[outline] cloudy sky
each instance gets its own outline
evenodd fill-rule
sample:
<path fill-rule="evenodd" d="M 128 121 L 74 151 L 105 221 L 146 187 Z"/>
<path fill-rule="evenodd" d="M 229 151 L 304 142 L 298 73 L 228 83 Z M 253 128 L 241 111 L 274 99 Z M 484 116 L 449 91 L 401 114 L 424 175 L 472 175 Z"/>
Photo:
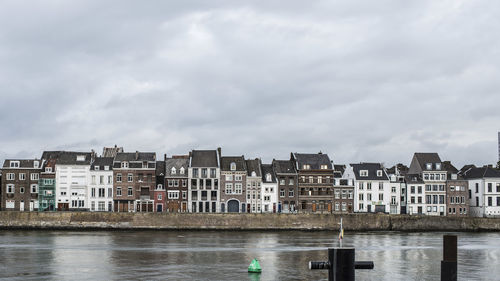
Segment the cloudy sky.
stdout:
<path fill-rule="evenodd" d="M 391 165 L 397 162 L 408 164 L 414 152 L 439 152 L 443 160 L 452 160 L 456 165 L 496 163 L 498 157 L 497 136 L 500 118 L 500 1 L 388 1 L 294 1 L 215 1 L 61 1 L 0 1 L 0 158 L 40 157 L 42 150 L 94 150 L 101 152 L 103 146 L 119 145 L 130 151 L 141 150 L 172 154 L 185 154 L 191 149 L 213 149 L 222 145 L 223 154 L 262 158 L 264 162 L 288 158 L 290 152 L 327 152 L 335 163 L 375 161 Z"/>

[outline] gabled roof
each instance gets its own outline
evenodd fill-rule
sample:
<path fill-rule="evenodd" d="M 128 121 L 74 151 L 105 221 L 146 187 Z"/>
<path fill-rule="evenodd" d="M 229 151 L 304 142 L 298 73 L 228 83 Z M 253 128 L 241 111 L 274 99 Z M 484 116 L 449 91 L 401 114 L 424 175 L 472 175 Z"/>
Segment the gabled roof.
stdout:
<path fill-rule="evenodd" d="M 380 163 L 359 163 L 357 164 L 349 164 L 352 166 L 355 178 L 358 180 L 389 180 L 389 179 L 382 164 Z M 366 176 L 360 176 L 360 171 L 361 171 L 364 170 L 368 171 L 368 175 Z M 376 172 L 380 170 L 382 172 L 381 176 L 378 176 Z"/>
<path fill-rule="evenodd" d="M 187 158 L 167 158 L 165 161 L 165 167 L 166 171 L 165 176 L 168 177 L 187 177 L 188 175 L 189 159 Z M 183 167 L 184 167 L 184 174 L 180 174 L 179 170 Z M 176 168 L 176 173 L 174 176 L 172 173 L 172 168 Z"/>
<path fill-rule="evenodd" d="M 220 165 L 221 171 L 231 171 L 231 163 L 235 163 L 236 167 L 236 171 L 246 171 L 246 163 L 244 157 L 245 156 L 225 156 L 220 158 L 221 166 Z"/>
<path fill-rule="evenodd" d="M 260 177 L 261 175 L 261 163 L 260 159 L 253 159 L 251 160 L 246 160 L 247 174 L 248 176 L 252 176 L 252 172 L 256 172 L 256 176 Z"/>
<path fill-rule="evenodd" d="M 92 157 L 92 153 L 88 152 L 61 151 L 44 151 L 42 155 L 42 159 L 46 160 L 51 159 L 56 159 L 56 164 L 59 165 L 90 165 L 91 163 Z M 77 160 L 79 156 L 84 156 L 84 160 L 82 161 Z"/>
<path fill-rule="evenodd" d="M 293 161 L 287 160 L 273 160 L 272 164 L 273 166 L 273 168 L 276 174 L 297 174 L 297 172 L 294 166 Z"/>
<path fill-rule="evenodd" d="M 442 163 L 441 159 L 437 153 L 415 153 L 409 168 L 408 173 L 413 174 L 417 174 L 422 172 L 423 171 L 427 171 L 427 164 L 431 164 L 431 170 L 434 171 L 444 171 L 443 166 L 442 164 L 439 170 L 436 164 L 441 163 Z"/>
<path fill-rule="evenodd" d="M 141 152 L 138 151 L 134 152 L 118 152 L 115 157 L 114 161 L 117 162 L 127 161 L 128 162 L 137 161 L 141 161 L 155 162 L 156 160 L 156 153 L 154 152 Z"/>
<path fill-rule="evenodd" d="M 112 170 L 113 162 L 113 158 L 111 157 L 97 157 L 93 163 L 91 165 L 91 170 L 95 170 L 95 166 L 99 166 L 99 170 L 104 170 L 104 166 L 109 166 L 109 170 Z"/>
<path fill-rule="evenodd" d="M 124 152 L 123 147 L 119 147 L 115 145 L 114 147 L 104 147 L 103 150 L 102 157 L 110 157 L 114 158 L 117 154 L 117 153 L 121 153 Z"/>
<path fill-rule="evenodd" d="M 192 167 L 217 167 L 219 166 L 217 152 L 216 150 L 193 150 L 191 154 L 190 165 Z"/>
<path fill-rule="evenodd" d="M 13 161 L 18 161 L 19 163 L 19 168 L 15 168 L 18 169 L 40 169 L 42 165 L 42 161 L 41 160 L 33 159 L 7 159 L 4 161 L 3 168 L 10 168 L 10 162 Z M 37 161 L 39 162 L 38 167 L 39 168 L 34 168 L 34 162 Z"/>
<path fill-rule="evenodd" d="M 302 171 L 303 165 L 309 165 L 311 170 L 319 170 L 322 164 L 323 165 L 327 165 L 328 169 L 333 169 L 332 164 L 327 154 L 324 154 L 320 152 L 320 153 L 315 154 L 297 153 L 292 153 L 292 158 L 296 160 L 297 164 L 297 169 Z"/>
<path fill-rule="evenodd" d="M 500 178 L 500 171 L 497 170 L 490 167 L 482 167 L 478 168 L 476 167 L 472 167 L 463 172 L 459 174 L 464 177 L 466 179 L 471 179 L 490 178 Z"/>
<path fill-rule="evenodd" d="M 271 164 L 261 164 L 262 175 L 262 179 L 263 183 L 277 183 L 276 177 L 273 169 L 273 165 Z M 267 181 L 267 174 L 271 174 L 271 181 Z"/>

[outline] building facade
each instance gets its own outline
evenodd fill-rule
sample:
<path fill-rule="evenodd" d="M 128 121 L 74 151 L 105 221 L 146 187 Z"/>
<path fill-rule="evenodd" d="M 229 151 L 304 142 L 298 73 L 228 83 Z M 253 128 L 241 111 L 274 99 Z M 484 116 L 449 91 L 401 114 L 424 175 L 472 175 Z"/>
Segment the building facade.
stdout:
<path fill-rule="evenodd" d="M 89 185 L 88 200 L 90 205 L 88 210 L 102 212 L 106 211 L 111 212 L 113 211 L 113 199 L 114 195 L 113 188 L 113 162 L 114 158 L 108 157 L 96 157 L 90 166 L 89 177 L 88 181 Z"/>
<path fill-rule="evenodd" d="M 218 151 L 212 150 L 193 150 L 190 154 L 189 158 L 188 179 L 188 204 L 189 212 L 220 212 L 220 190 L 219 186 L 220 176 L 220 159 L 221 151 L 219 147 Z"/>
<path fill-rule="evenodd" d="M 247 213 L 262 213 L 262 192 L 261 188 L 262 184 L 261 165 L 261 159 L 253 159 L 251 160 L 245 160 L 247 172 L 246 185 L 246 193 Z"/>
<path fill-rule="evenodd" d="M 409 168 L 408 174 L 410 177 L 419 176 L 425 186 L 423 193 L 425 197 L 425 215 L 446 216 L 446 188 L 447 172 L 444 168 L 442 161 L 437 153 L 415 153 Z"/>
<path fill-rule="evenodd" d="M 246 198 L 247 190 L 246 188 L 247 176 L 246 164 L 244 156 L 224 156 L 220 158 L 220 179 L 221 185 L 220 206 L 221 212 L 238 213 L 244 213 L 248 211 L 247 208 Z"/>
<path fill-rule="evenodd" d="M 321 213 L 325 212 L 332 213 L 334 206 L 333 202 L 334 192 L 334 179 L 333 166 L 327 154 L 320 153 L 316 154 L 295 153 L 291 153 L 291 159 L 298 173 L 298 202 L 299 212 L 315 213 L 319 212 Z M 336 190 L 340 192 L 341 188 Z"/>
<path fill-rule="evenodd" d="M 479 217 L 496 217 L 500 216 L 500 171 L 488 166 L 482 167 L 468 166 L 470 167 L 464 167 L 458 174 L 468 181 L 469 195 L 468 193 L 469 200 L 470 216 Z"/>
<path fill-rule="evenodd" d="M 272 165 L 278 181 L 278 213 L 293 213 L 297 212 L 298 198 L 298 175 L 294 165 L 293 161 L 289 160 L 273 160 Z"/>
<path fill-rule="evenodd" d="M 274 172 L 272 164 L 261 164 L 261 170 L 262 180 L 261 189 L 262 201 L 261 205 L 262 205 L 261 209 L 263 213 L 276 213 L 278 210 L 278 184 L 276 176 Z"/>
<path fill-rule="evenodd" d="M 154 200 L 153 195 L 156 185 L 156 153 L 152 152 L 118 152 L 113 162 L 113 168 L 114 210 L 120 212 L 154 212 Z"/>
<path fill-rule="evenodd" d="M 170 212 L 188 212 L 188 183 L 189 155 L 181 155 L 179 156 L 174 156 L 165 160 L 166 166 L 165 182 L 167 191 L 167 210 Z"/>
<path fill-rule="evenodd" d="M 39 207 L 39 211 L 56 211 L 57 202 L 56 199 L 55 169 L 56 165 L 56 159 L 50 159 L 43 161 L 42 167 L 40 175 L 39 184 L 39 191 L 38 195 Z"/>
<path fill-rule="evenodd" d="M 2 210 L 13 211 L 37 211 L 39 206 L 38 195 L 38 186 L 41 169 L 41 160 L 33 159 L 6 159 L 3 164 L 2 193 Z"/>

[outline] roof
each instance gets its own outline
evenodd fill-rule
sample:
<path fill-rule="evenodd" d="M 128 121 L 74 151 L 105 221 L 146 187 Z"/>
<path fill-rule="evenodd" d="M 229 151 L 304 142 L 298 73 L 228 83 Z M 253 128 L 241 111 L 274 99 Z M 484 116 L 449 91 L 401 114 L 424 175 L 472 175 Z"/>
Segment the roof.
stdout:
<path fill-rule="evenodd" d="M 481 168 L 473 167 L 468 169 L 460 173 L 461 177 L 462 175 L 465 179 L 469 179 L 490 178 L 500 178 L 500 171 L 495 169 L 491 167 L 485 166 L 487 167 L 479 167 Z"/>
<path fill-rule="evenodd" d="M 156 170 L 155 172 L 156 176 L 165 176 L 165 161 L 156 161 Z"/>
<path fill-rule="evenodd" d="M 273 166 L 273 168 L 276 174 L 297 174 L 297 172 L 292 161 L 290 160 L 273 160 L 272 164 Z"/>
<path fill-rule="evenodd" d="M 255 172 L 256 174 L 256 176 L 261 177 L 261 163 L 260 159 L 254 159 L 250 160 L 246 160 L 247 174 L 248 176 L 252 176 L 252 173 Z"/>
<path fill-rule="evenodd" d="M 168 177 L 172 176 L 179 177 L 187 177 L 187 172 L 189 165 L 189 159 L 187 158 L 167 158 L 165 161 L 165 166 L 166 172 L 165 176 Z M 184 175 L 180 175 L 178 171 L 183 167 L 184 167 L 185 171 Z M 173 166 L 176 170 L 176 174 L 174 175 L 171 174 Z"/>
<path fill-rule="evenodd" d="M 146 161 L 151 162 L 156 161 L 156 153 L 154 152 L 141 152 L 138 151 L 134 152 L 119 152 L 117 153 L 114 161 L 116 162 L 129 161 Z"/>
<path fill-rule="evenodd" d="M 437 153 L 415 153 L 409 168 L 408 173 L 413 174 L 421 173 L 423 171 L 427 171 L 427 164 L 432 164 L 431 169 L 431 170 L 436 171 L 443 171 L 443 165 L 441 165 L 440 169 L 437 169 L 436 163 L 442 163 L 441 159 Z"/>
<path fill-rule="evenodd" d="M 217 151 L 215 150 L 193 150 L 191 154 L 190 165 L 192 167 L 218 167 L 218 160 Z"/>
<path fill-rule="evenodd" d="M 261 164 L 262 175 L 262 179 L 263 183 L 277 183 L 276 177 L 273 169 L 273 165 L 271 164 Z M 266 179 L 267 174 L 271 174 L 271 181 L 267 181 L 267 177 Z"/>
<path fill-rule="evenodd" d="M 444 170 L 445 170 L 450 173 L 455 174 L 457 174 L 459 172 L 457 168 L 452 165 L 450 161 L 443 161 L 442 165 Z"/>
<path fill-rule="evenodd" d="M 311 170 L 319 170 L 322 164 L 323 165 L 327 165 L 328 169 L 333 169 L 332 164 L 327 154 L 324 154 L 320 152 L 320 153 L 315 154 L 295 153 L 292 154 L 292 158 L 294 158 L 297 162 L 297 169 L 302 170 L 303 165 L 309 165 Z"/>
<path fill-rule="evenodd" d="M 117 153 L 122 153 L 124 151 L 123 148 L 124 147 L 117 147 L 116 145 L 113 147 L 104 147 L 103 150 L 102 157 L 115 157 Z"/>
<path fill-rule="evenodd" d="M 37 170 L 38 169 L 40 169 L 42 165 L 42 161 L 41 160 L 33 159 L 7 159 L 4 161 L 3 168 L 10 168 L 10 162 L 13 161 L 19 161 L 19 169 L 33 169 L 34 167 L 34 162 L 37 161 L 39 162 Z"/>
<path fill-rule="evenodd" d="M 220 158 L 221 167 L 221 171 L 231 171 L 231 163 L 235 163 L 236 165 L 236 170 L 234 171 L 246 171 L 246 164 L 245 160 L 243 156 L 226 156 Z"/>
<path fill-rule="evenodd" d="M 357 180 L 389 180 L 389 179 L 386 173 L 382 164 L 380 163 L 360 163 L 356 164 L 349 164 L 352 166 L 354 174 Z M 368 175 L 366 176 L 360 176 L 360 170 L 364 170 L 368 171 Z M 383 175 L 379 176 L 377 175 L 377 171 L 378 171 L 381 170 Z"/>
<path fill-rule="evenodd" d="M 421 174 L 406 174 L 405 177 L 406 183 L 409 184 L 424 184 L 424 182 L 422 178 Z"/>
<path fill-rule="evenodd" d="M 94 169 L 95 166 L 99 166 L 99 170 L 103 170 L 104 165 L 105 166 L 108 166 L 110 170 L 112 170 L 113 162 L 113 158 L 111 157 L 97 157 L 93 163 L 91 165 L 91 170 L 95 170 Z"/>
<path fill-rule="evenodd" d="M 42 159 L 46 160 L 51 159 L 56 159 L 56 165 L 91 165 L 92 152 L 86 152 L 64 151 L 44 151 L 42 155 Z M 80 156 L 84 156 L 84 160 L 81 161 L 77 159 Z"/>
<path fill-rule="evenodd" d="M 397 174 L 399 176 L 403 176 L 407 174 L 409 169 L 406 165 L 399 163 L 390 168 L 386 169 L 386 172 L 389 174 L 395 175 Z"/>

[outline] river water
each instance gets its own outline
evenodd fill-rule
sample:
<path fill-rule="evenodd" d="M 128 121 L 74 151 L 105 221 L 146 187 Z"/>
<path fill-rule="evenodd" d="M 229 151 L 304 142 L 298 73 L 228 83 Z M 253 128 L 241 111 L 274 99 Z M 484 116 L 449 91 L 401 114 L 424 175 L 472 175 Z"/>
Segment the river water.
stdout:
<path fill-rule="evenodd" d="M 327 247 L 337 246 L 335 232 L 310 232 L 288 231 L 277 232 L 237 231 L 119 231 L 74 232 L 64 231 L 4 231 L 0 232 L 0 278 L 11 280 L 48 279 L 59 280 L 127 280 L 133 279 L 152 280 L 166 279 L 171 280 L 327 280 L 327 271 L 310 271 L 307 262 L 327 260 Z M 367 232 L 363 233 L 346 233 L 343 245 L 356 247 L 356 260 L 372 260 L 375 264 L 375 270 L 356 270 L 357 280 L 439 280 L 442 255 L 442 233 Z M 459 280 L 500 280 L 500 233 L 456 233 L 458 237 Z M 261 275 L 247 274 L 247 268 L 253 257 L 259 260 L 263 270 Z"/>

